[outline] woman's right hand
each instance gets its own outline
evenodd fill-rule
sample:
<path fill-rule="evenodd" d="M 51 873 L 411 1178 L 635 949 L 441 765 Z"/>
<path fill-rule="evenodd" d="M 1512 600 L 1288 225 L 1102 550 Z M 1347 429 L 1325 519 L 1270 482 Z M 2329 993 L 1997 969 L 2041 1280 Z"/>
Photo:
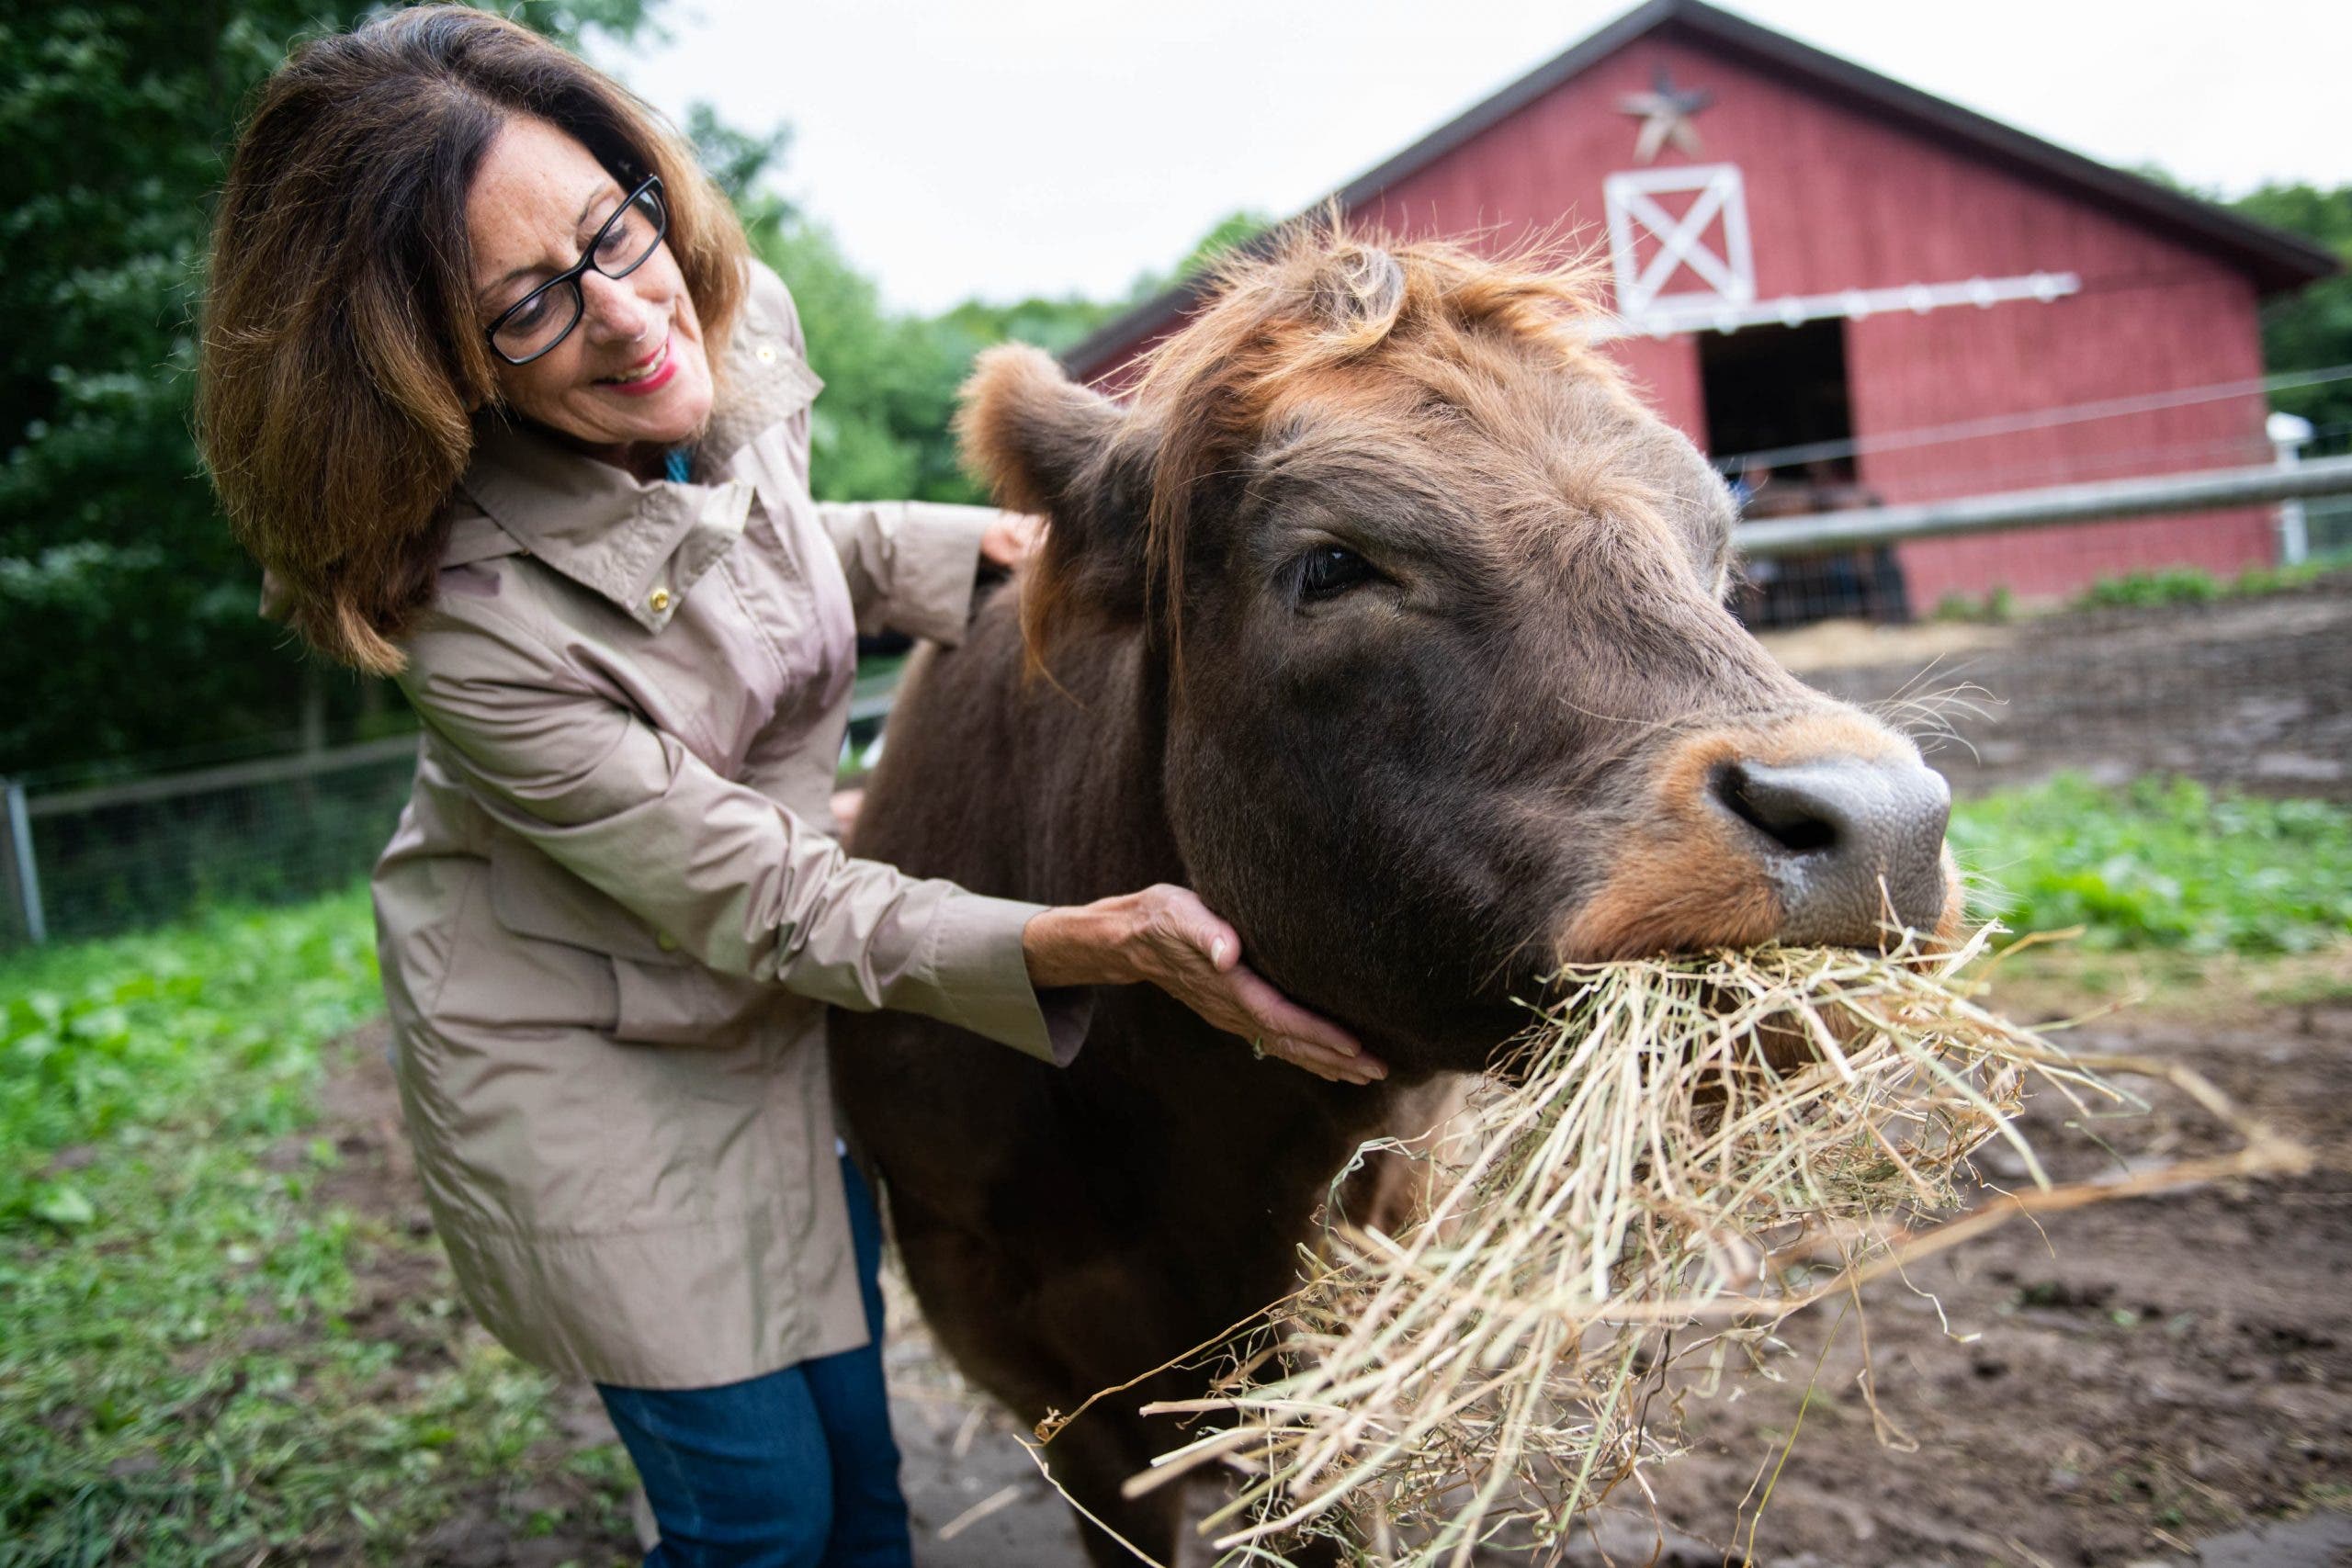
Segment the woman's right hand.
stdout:
<path fill-rule="evenodd" d="M 1061 986 L 1152 983 L 1180 1000 L 1216 1028 L 1328 1080 L 1364 1084 L 1386 1077 L 1386 1067 L 1340 1026 L 1297 1005 L 1240 962 L 1238 934 L 1186 888 L 1159 884 L 1136 893 L 1045 911 L 1031 919 L 1023 931 L 1023 949 L 1032 983 L 1041 989 Z"/>

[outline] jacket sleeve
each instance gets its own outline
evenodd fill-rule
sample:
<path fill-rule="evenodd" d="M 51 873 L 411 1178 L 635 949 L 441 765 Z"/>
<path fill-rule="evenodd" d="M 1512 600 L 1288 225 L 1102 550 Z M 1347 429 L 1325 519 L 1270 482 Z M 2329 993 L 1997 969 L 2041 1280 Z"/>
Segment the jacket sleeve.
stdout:
<path fill-rule="evenodd" d="M 411 640 L 402 687 L 444 756 L 492 818 L 648 923 L 657 934 L 714 969 L 779 985 L 805 997 L 853 1010 L 898 1009 L 933 1017 L 1062 1066 L 1074 1057 L 1092 1009 L 1085 992 L 1035 990 L 1021 949 L 1022 930 L 1043 907 L 977 895 L 942 880 L 909 878 L 884 863 L 853 858 L 833 840 L 757 790 L 724 779 L 681 744 L 605 694 L 531 630 L 478 604 L 435 613 Z"/>
<path fill-rule="evenodd" d="M 1001 513 L 990 508 L 914 502 L 818 502 L 819 516 L 842 564 L 861 634 L 890 629 L 951 645 L 962 640 L 976 588 L 981 535 Z"/>

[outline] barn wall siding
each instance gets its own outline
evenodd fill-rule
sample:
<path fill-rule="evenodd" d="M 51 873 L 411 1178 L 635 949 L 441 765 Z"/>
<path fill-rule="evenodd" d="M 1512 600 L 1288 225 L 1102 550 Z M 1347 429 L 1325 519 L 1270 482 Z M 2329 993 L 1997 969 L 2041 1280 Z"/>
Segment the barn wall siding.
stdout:
<path fill-rule="evenodd" d="M 1632 167 L 1637 121 L 1617 107 L 1665 68 L 1678 85 L 1714 95 L 1694 121 L 1703 144 L 1696 159 L 1668 150 L 1659 164 L 1731 162 L 1743 171 L 1759 298 L 2047 272 L 2079 274 L 2082 292 L 2057 301 L 1878 315 L 1850 323 L 1847 338 L 1855 433 L 1860 438 L 2259 377 L 2256 287 L 2245 274 L 2200 247 L 2007 167 L 1976 151 L 1837 103 L 1697 42 L 1654 35 L 1638 40 L 1390 186 L 1352 216 L 1406 234 L 1476 235 L 1494 246 L 1548 232 L 1606 250 L 1602 176 Z M 2231 400 L 1862 456 L 1863 487 L 1889 502 L 2267 460 L 2262 397 Z M 2253 512 L 1919 543 L 1901 550 L 1914 609 L 2004 586 L 2028 598 L 2068 593 L 2104 575 L 2173 561 L 2226 573 L 2270 559 L 2275 547 L 2267 513 Z M 1695 339 L 1622 340 L 1612 350 L 1660 414 L 1707 445 Z"/>

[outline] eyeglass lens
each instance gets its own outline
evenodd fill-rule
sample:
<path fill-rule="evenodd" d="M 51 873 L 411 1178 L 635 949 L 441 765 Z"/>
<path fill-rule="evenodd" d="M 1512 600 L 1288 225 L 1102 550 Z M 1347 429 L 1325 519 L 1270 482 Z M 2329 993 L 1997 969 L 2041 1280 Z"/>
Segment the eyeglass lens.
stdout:
<path fill-rule="evenodd" d="M 522 360 L 548 351 L 577 323 L 584 307 L 581 283 L 576 276 L 552 281 L 533 293 L 501 320 L 492 335 L 493 344 L 511 360 Z M 597 233 L 586 260 L 594 269 L 611 278 L 625 277 L 646 261 L 662 237 L 665 224 L 658 193 L 647 188 L 616 213 Z"/>

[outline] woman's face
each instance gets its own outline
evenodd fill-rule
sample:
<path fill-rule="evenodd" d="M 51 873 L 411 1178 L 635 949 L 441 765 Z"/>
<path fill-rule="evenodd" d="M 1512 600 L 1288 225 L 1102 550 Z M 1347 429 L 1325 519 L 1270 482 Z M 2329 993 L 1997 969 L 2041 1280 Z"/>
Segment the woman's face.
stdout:
<path fill-rule="evenodd" d="M 701 431 L 713 403 L 711 376 L 698 317 L 666 241 L 628 276 L 615 280 L 592 268 L 580 276 L 583 311 L 576 326 L 556 347 L 522 367 L 496 361 L 503 396 L 516 412 L 627 467 L 645 454 L 684 444 Z M 477 311 L 485 327 L 548 277 L 572 265 L 628 194 L 582 143 L 540 119 L 509 118 L 487 152 L 469 194 L 467 212 Z"/>

